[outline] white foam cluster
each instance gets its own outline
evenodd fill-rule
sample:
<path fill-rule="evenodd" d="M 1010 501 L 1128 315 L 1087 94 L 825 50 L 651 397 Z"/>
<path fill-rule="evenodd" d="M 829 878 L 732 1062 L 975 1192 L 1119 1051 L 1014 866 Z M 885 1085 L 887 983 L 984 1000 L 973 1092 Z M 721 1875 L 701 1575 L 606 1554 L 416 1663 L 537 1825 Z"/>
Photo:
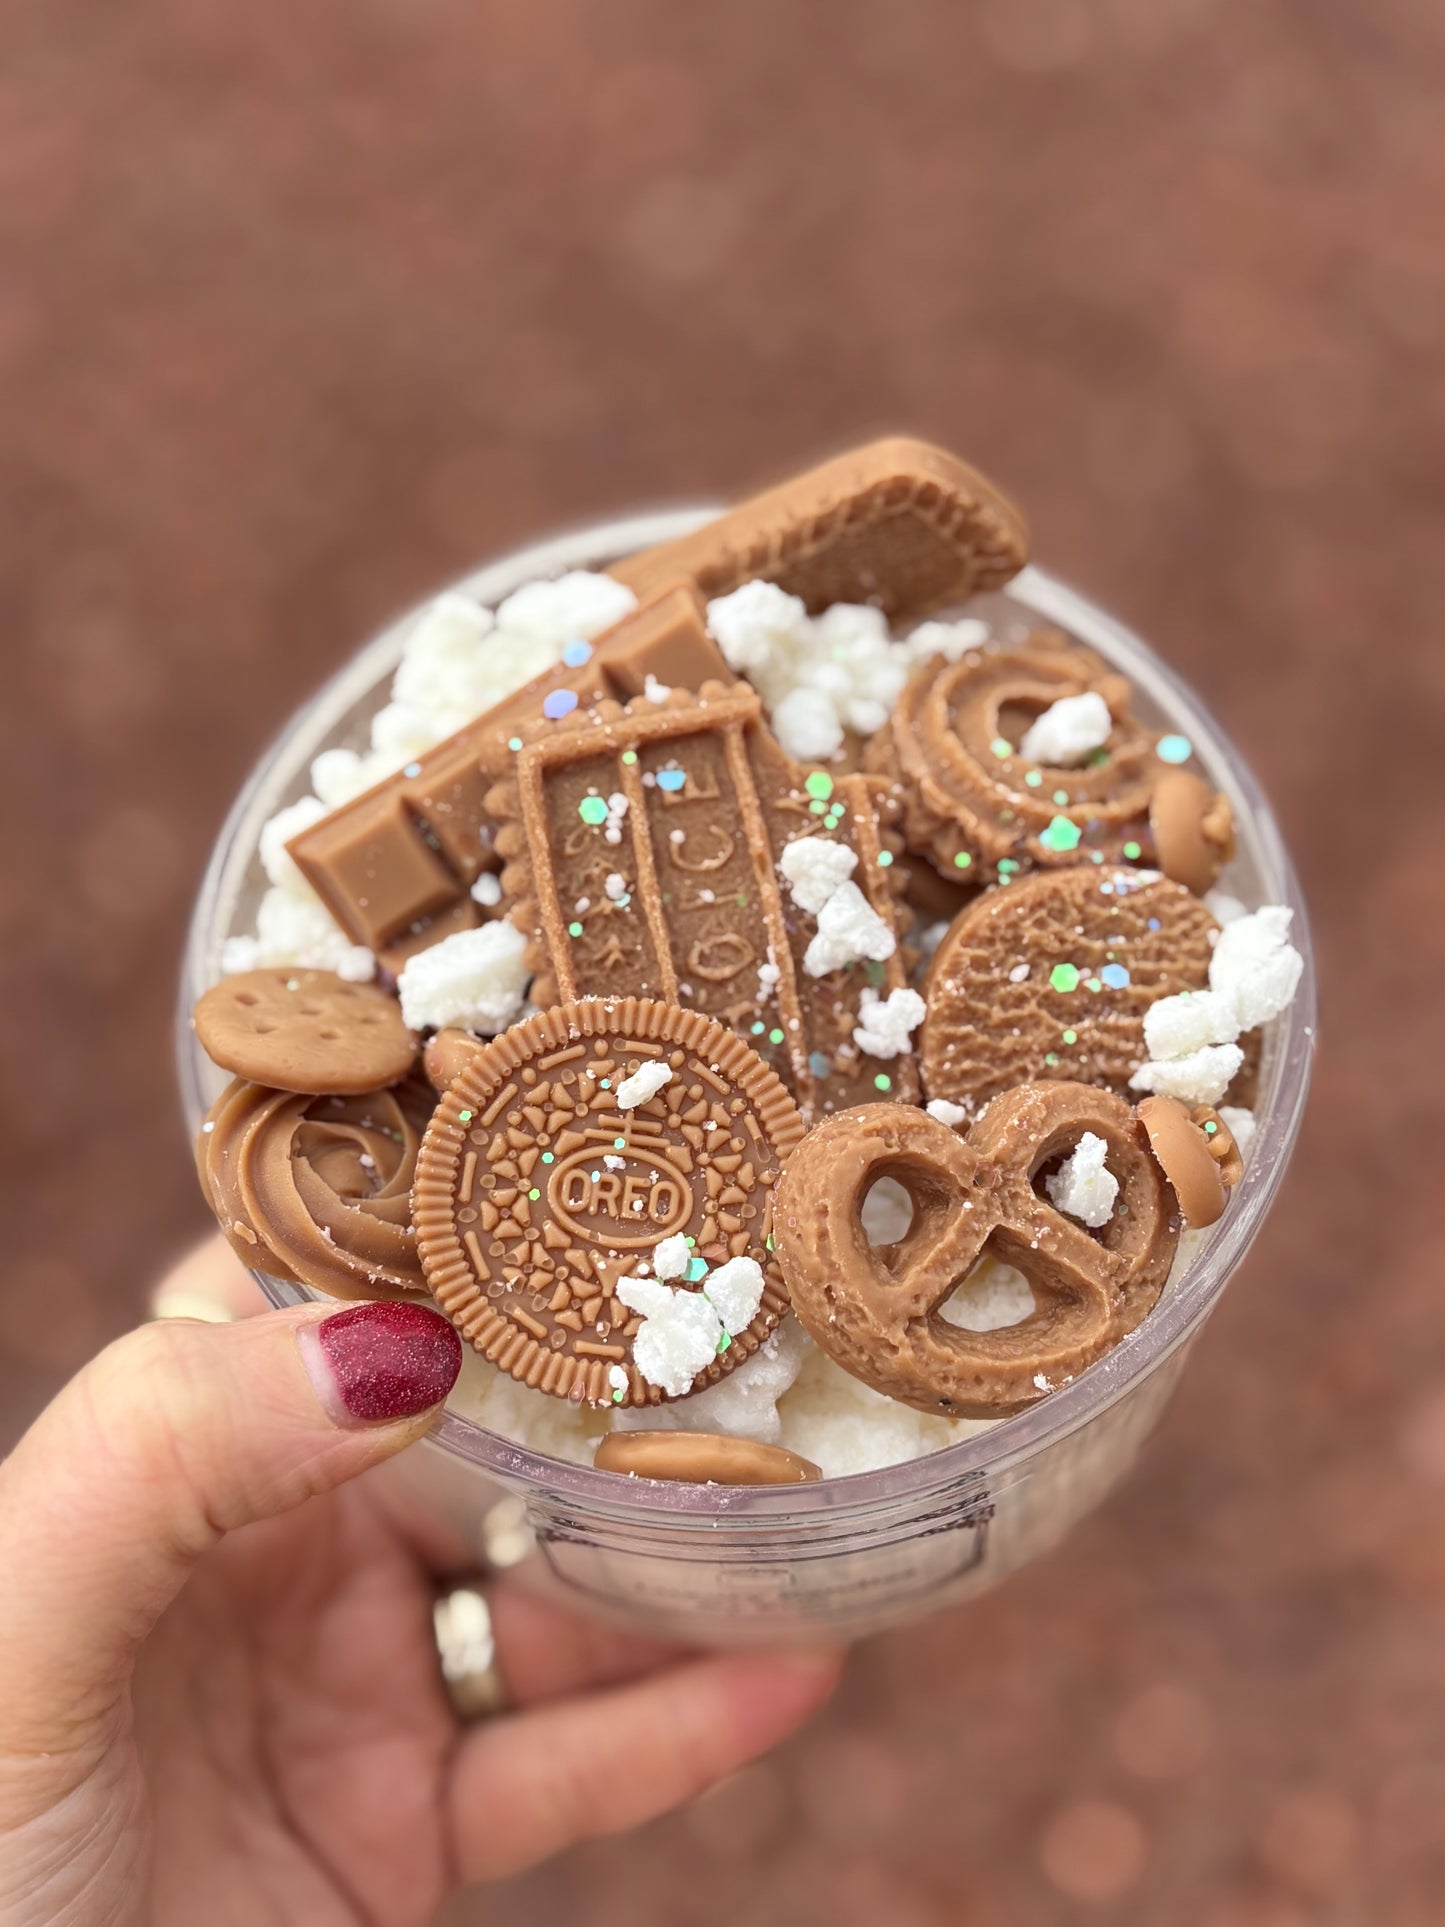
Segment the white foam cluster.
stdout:
<path fill-rule="evenodd" d="M 871 906 L 857 884 L 850 880 L 841 884 L 824 903 L 817 916 L 817 930 L 804 952 L 803 967 L 807 974 L 818 978 L 858 960 L 884 961 L 896 950 L 896 938 L 890 926 Z"/>
<path fill-rule="evenodd" d="M 387 704 L 372 719 L 368 749 L 332 748 L 321 752 L 311 763 L 312 792 L 270 818 L 260 836 L 259 855 L 271 887 L 261 901 L 254 935 L 232 939 L 223 948 L 222 967 L 226 972 L 289 964 L 332 969 L 359 981 L 374 975 L 375 959 L 342 932 L 285 850 L 285 844 L 304 829 L 418 758 L 558 661 L 567 642 L 592 640 L 636 607 L 634 593 L 609 576 L 576 570 L 555 579 L 527 584 L 491 611 L 465 594 L 449 590 L 421 609 L 407 634 Z"/>
<path fill-rule="evenodd" d="M 641 1314 L 643 1320 L 633 1340 L 633 1362 L 643 1377 L 675 1398 L 685 1396 L 698 1374 L 710 1364 L 724 1345 L 723 1341 L 744 1331 L 756 1316 L 764 1290 L 763 1272 L 756 1260 L 738 1256 L 709 1272 L 700 1290 L 680 1289 L 647 1277 L 623 1277 L 617 1282 L 616 1297 L 627 1309 Z"/>
<path fill-rule="evenodd" d="M 636 1071 L 618 1085 L 615 1092 L 616 1102 L 620 1110 L 630 1110 L 646 1102 L 672 1080 L 674 1073 L 665 1063 L 643 1062 Z"/>
<path fill-rule="evenodd" d="M 875 991 L 865 988 L 860 995 L 859 1022 L 852 1032 L 853 1040 L 861 1050 L 880 1058 L 894 1058 L 910 1050 L 913 1031 L 923 1022 L 927 1008 L 924 998 L 912 988 L 899 987 L 892 990 L 886 1000 L 880 999 Z"/>
<path fill-rule="evenodd" d="M 753 580 L 708 604 L 708 626 L 729 666 L 758 687 L 777 738 L 787 752 L 800 760 L 828 760 L 842 746 L 845 729 L 867 736 L 883 726 L 913 667 L 929 655 L 942 654 L 954 660 L 988 638 L 987 626 L 975 620 L 924 624 L 903 641 L 892 641 L 883 611 L 866 605 L 837 604 L 811 618 L 803 601 L 769 582 Z"/>
<path fill-rule="evenodd" d="M 457 1026 L 482 1035 L 495 1035 L 518 1019 L 530 973 L 525 963 L 526 939 L 513 925 L 502 918 L 456 933 L 413 955 L 397 979 L 403 1017 L 412 1030 Z"/>
<path fill-rule="evenodd" d="M 1108 1223 L 1112 1215 L 1119 1188 L 1119 1181 L 1106 1165 L 1107 1143 L 1095 1133 L 1084 1132 L 1073 1151 L 1056 1172 L 1045 1179 L 1045 1188 L 1056 1209 L 1090 1228 L 1097 1229 Z"/>
<path fill-rule="evenodd" d="M 1283 906 L 1266 906 L 1255 912 L 1234 916 L 1219 932 L 1210 964 L 1208 990 L 1180 993 L 1157 1001 L 1145 1012 L 1144 1031 L 1149 1057 L 1130 1077 L 1131 1088 L 1177 1098 L 1190 1104 L 1218 1104 L 1244 1061 L 1238 1037 L 1280 1014 L 1293 999 L 1303 967 L 1301 954 L 1287 941 L 1293 911 Z"/>
<path fill-rule="evenodd" d="M 1059 698 L 1035 719 L 1023 736 L 1019 747 L 1022 756 L 1037 763 L 1053 767 L 1069 767 L 1080 763 L 1107 742 L 1112 728 L 1112 718 L 1104 698 L 1096 692 L 1088 691 L 1075 696 Z"/>
<path fill-rule="evenodd" d="M 787 1317 L 754 1354 L 713 1385 L 685 1399 L 639 1408 L 616 1407 L 612 1426 L 618 1430 L 652 1429 L 715 1432 L 775 1445 L 781 1439 L 781 1426 L 777 1403 L 792 1387 L 812 1344 L 795 1317 Z"/>

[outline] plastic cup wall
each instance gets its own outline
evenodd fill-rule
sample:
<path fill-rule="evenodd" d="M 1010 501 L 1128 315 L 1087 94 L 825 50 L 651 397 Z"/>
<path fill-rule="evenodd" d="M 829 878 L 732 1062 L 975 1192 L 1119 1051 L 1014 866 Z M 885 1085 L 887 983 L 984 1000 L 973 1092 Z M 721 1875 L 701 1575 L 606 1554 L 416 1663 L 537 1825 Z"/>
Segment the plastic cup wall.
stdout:
<path fill-rule="evenodd" d="M 1305 1098 L 1316 1015 L 1308 923 L 1276 824 L 1255 782 L 1199 701 L 1129 629 L 1037 568 L 1028 568 L 1001 594 L 968 605 L 1006 637 L 1047 621 L 1093 647 L 1131 677 L 1142 715 L 1188 736 L 1202 765 L 1234 807 L 1240 849 L 1223 884 L 1249 903 L 1288 903 L 1306 970 L 1292 1009 L 1272 1027 L 1261 1070 L 1257 1131 L 1246 1175 L 1220 1225 L 1203 1240 L 1146 1323 L 1087 1373 L 1027 1413 L 921 1460 L 803 1488 L 705 1488 L 626 1480 L 534 1454 L 447 1411 L 434 1435 L 387 1470 L 387 1476 L 454 1538 L 457 1559 L 509 1566 L 581 1608 L 693 1643 L 741 1643 L 857 1636 L 985 1589 L 1056 1541 L 1119 1481 L 1163 1410 L 1191 1341 L 1256 1235 L 1294 1143 Z M 375 638 L 293 717 L 254 771 L 222 830 L 198 897 L 183 970 L 177 1034 L 181 1086 L 192 1131 L 226 1080 L 197 1048 L 188 1015 L 197 995 L 219 975 L 223 939 L 250 927 L 265 880 L 253 855 L 262 823 L 309 788 L 309 763 L 319 750 L 339 743 L 365 747 L 370 716 L 383 703 L 414 609 Z M 592 568 L 695 527 L 713 511 L 687 509 L 583 530 L 502 558 L 453 585 L 492 605 L 524 582 L 572 568 Z M 273 1304 L 297 1303 L 304 1289 L 256 1274 Z"/>

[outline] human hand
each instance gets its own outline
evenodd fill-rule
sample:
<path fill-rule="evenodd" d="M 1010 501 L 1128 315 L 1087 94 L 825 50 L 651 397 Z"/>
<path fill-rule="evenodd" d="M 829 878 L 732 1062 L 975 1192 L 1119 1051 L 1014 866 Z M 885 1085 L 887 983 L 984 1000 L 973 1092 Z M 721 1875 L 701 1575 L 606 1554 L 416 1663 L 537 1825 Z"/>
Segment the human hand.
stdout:
<path fill-rule="evenodd" d="M 217 1324 L 167 1319 L 127 1335 L 90 1363 L 41 1416 L 0 1471 L 0 1915 L 9 1927 L 253 1927 L 261 1919 L 314 1927 L 426 1923 L 453 1886 L 515 1873 L 576 1840 L 629 1828 L 689 1798 L 786 1736 L 828 1697 L 841 1663 L 835 1655 L 697 1656 L 572 1619 L 503 1578 L 488 1586 L 499 1664 L 515 1711 L 478 1725 L 459 1725 L 443 1687 L 432 1630 L 437 1556 L 363 1474 L 429 1429 L 460 1365 L 451 1325 L 422 1308 L 353 1308 L 309 1306 Z M 162 1292 L 239 1303 L 254 1288 L 219 1239 L 191 1257 Z"/>

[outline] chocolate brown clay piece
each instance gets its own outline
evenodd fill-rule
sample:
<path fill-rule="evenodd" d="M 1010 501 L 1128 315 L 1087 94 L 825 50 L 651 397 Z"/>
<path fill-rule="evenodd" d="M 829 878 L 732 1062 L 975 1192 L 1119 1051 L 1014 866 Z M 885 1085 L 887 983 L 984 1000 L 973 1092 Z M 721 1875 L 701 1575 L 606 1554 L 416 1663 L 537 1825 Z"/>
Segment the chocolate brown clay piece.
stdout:
<path fill-rule="evenodd" d="M 1233 851 L 1233 819 L 1229 801 L 1193 771 L 1171 768 L 1162 772 L 1155 781 L 1149 807 L 1150 828 L 1155 861 L 1163 873 L 1201 896 L 1211 886 Z"/>
<path fill-rule="evenodd" d="M 201 995 L 192 1014 L 197 1040 L 214 1062 L 238 1076 L 274 1089 L 311 1094 L 358 1094 L 394 1084 L 407 1072 L 417 1055 L 418 1039 L 405 1025 L 396 1001 L 374 985 L 349 982 L 327 971 L 287 966 L 246 971 L 225 978 Z"/>
<path fill-rule="evenodd" d="M 1180 884 L 1141 872 L 1093 867 L 1035 874 L 984 894 L 957 918 L 935 953 L 928 975 L 920 1057 L 926 1094 L 977 1110 L 994 1095 L 1020 1084 L 1049 1080 L 1087 1081 L 1122 1093 L 1148 1053 L 1143 1036 L 1143 1013 L 1160 997 L 1205 987 L 1216 922 L 1204 905 Z"/>
<path fill-rule="evenodd" d="M 427 1042 L 423 1055 L 425 1073 L 439 1095 L 443 1093 L 482 1047 L 482 1040 L 461 1028 L 449 1027 L 438 1032 Z"/>
<path fill-rule="evenodd" d="M 1133 717 L 1128 681 L 1093 652 L 1053 631 L 1041 631 L 1016 648 L 971 650 L 955 662 L 930 657 L 911 676 L 887 724 L 869 742 L 864 766 L 899 785 L 904 841 L 948 879 L 988 883 L 1034 868 L 1074 867 L 1099 859 L 1163 868 L 1197 891 L 1208 887 L 1231 851 L 1229 806 L 1198 777 L 1166 765 L 1156 754 L 1157 735 Z M 1059 700 L 1092 692 L 1104 699 L 1113 722 L 1107 743 L 1079 767 L 1053 767 L 1025 758 L 1019 746 L 1035 719 Z M 1154 798 L 1164 784 L 1165 851 L 1156 849 Z"/>
<path fill-rule="evenodd" d="M 599 1469 L 643 1478 L 699 1484 L 771 1485 L 818 1481 L 822 1475 L 818 1465 L 783 1448 L 733 1436 L 668 1430 L 613 1432 L 600 1441 L 593 1463 Z"/>
<path fill-rule="evenodd" d="M 872 1057 L 853 1041 L 865 987 L 885 996 L 905 983 L 891 842 L 879 819 L 877 787 L 869 778 L 806 770 L 788 760 L 762 721 L 760 699 L 747 685 L 707 684 L 696 697 L 677 690 L 667 701 L 601 705 L 523 743 L 509 780 L 491 793 L 508 915 L 531 941 L 532 1001 L 544 1005 L 584 996 L 647 995 L 702 1011 L 733 1028 L 778 1071 L 808 1117 L 884 1094 L 912 1102 L 919 1090 L 912 1057 Z M 892 954 L 814 975 L 806 965 L 818 917 L 800 908 L 776 869 L 785 846 L 804 835 L 838 846 L 856 859 L 851 879 L 893 938 Z"/>
<path fill-rule="evenodd" d="M 775 1199 L 774 1240 L 794 1310 L 815 1341 L 837 1364 L 875 1389 L 926 1411 L 990 1419 L 1021 1411 L 1077 1376 L 1143 1320 L 1163 1289 L 1177 1244 L 1178 1224 L 1161 1172 L 1144 1146 L 1131 1107 L 1113 1094 L 1082 1084 L 1025 1085 L 996 1098 L 965 1136 L 913 1107 L 878 1105 L 836 1115 L 812 1130 L 788 1161 Z M 986 1249 L 1023 1272 L 1034 1292 L 1037 1310 L 1016 1326 L 979 1333 L 956 1328 L 936 1314 Z M 1038 1187 L 1042 1174 L 1073 1151 L 1086 1131 L 1102 1137 L 1119 1190 L 1113 1217 L 1093 1233 L 1057 1211 Z M 913 1217 L 903 1241 L 887 1248 L 871 1245 L 861 1219 L 862 1201 L 883 1176 L 900 1183 L 912 1199 Z"/>
<path fill-rule="evenodd" d="M 412 1199 L 421 1257 L 433 1297 L 478 1352 L 524 1383 L 571 1400 L 644 1406 L 666 1395 L 637 1368 L 632 1347 L 642 1320 L 617 1299 L 618 1280 L 652 1273 L 657 1247 L 667 1239 L 690 1239 L 686 1271 L 657 1270 L 676 1289 L 705 1291 L 708 1270 L 745 1257 L 762 1268 L 763 1294 L 753 1322 L 722 1345 L 688 1390 L 701 1390 L 750 1356 L 787 1311 L 787 1298 L 769 1246 L 772 1188 L 783 1159 L 803 1134 L 803 1121 L 782 1083 L 738 1037 L 700 1012 L 626 996 L 588 999 L 536 1014 L 482 1046 L 440 1100 L 419 1157 Z M 636 1102 L 638 1074 L 655 1092 Z"/>
<path fill-rule="evenodd" d="M 989 481 L 945 451 L 899 436 L 864 445 L 772 488 L 689 535 L 623 559 L 608 571 L 645 598 L 679 582 L 693 583 L 711 600 L 754 578 L 773 580 L 816 612 L 836 602 L 874 603 L 892 618 L 912 617 L 1003 585 L 1027 561 L 1027 531 L 1019 512 Z"/>
<path fill-rule="evenodd" d="M 416 1155 L 436 1097 L 423 1079 L 416 1075 L 391 1089 L 342 1096 L 287 1093 L 237 1079 L 211 1109 L 197 1139 L 197 1162 L 203 1190 L 231 1246 L 247 1266 L 343 1298 L 372 1298 L 422 1293 L 426 1290 L 412 1230 L 409 1199 Z"/>
<path fill-rule="evenodd" d="M 1175 1194 L 1183 1221 L 1194 1230 L 1213 1224 L 1225 1211 L 1229 1190 L 1242 1173 L 1242 1164 L 1230 1133 L 1211 1107 L 1201 1106 L 1194 1114 L 1176 1099 L 1152 1095 L 1138 1104 L 1138 1115 L 1153 1154 Z"/>
<path fill-rule="evenodd" d="M 566 688 L 584 705 L 610 696 L 628 698 L 645 691 L 649 675 L 659 684 L 698 687 L 705 680 L 728 672 L 707 632 L 696 591 L 683 586 L 638 609 L 595 640 L 584 665 L 558 664 L 413 763 L 302 831 L 288 843 L 288 851 L 348 936 L 376 952 L 385 967 L 398 971 L 410 954 L 458 930 L 477 926 L 489 913 L 468 894 L 482 871 L 495 868 L 485 794 L 509 757 L 508 743 L 518 730 L 544 721 L 546 697 Z"/>

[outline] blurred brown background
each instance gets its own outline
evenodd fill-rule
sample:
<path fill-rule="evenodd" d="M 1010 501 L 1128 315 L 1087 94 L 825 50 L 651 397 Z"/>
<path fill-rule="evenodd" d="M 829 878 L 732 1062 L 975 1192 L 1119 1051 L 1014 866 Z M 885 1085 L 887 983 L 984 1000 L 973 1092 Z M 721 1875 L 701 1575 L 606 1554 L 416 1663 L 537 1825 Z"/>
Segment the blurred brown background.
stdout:
<path fill-rule="evenodd" d="M 1144 1473 L 1067 1547 L 984 1603 L 860 1651 L 837 1709 L 783 1755 L 637 1840 L 588 1848 L 450 1918 L 506 1925 L 1025 1927 L 1104 1920 L 1130 1927 L 1419 1927 L 1445 1919 L 1445 1373 L 1438 1134 L 1445 882 L 1440 754 L 1445 275 L 1445 16 L 1431 0 L 1008 0 L 688 6 L 665 0 L 248 0 L 11 0 L 0 19 L 0 533 L 3 1012 L 8 1068 L 0 1389 L 11 1434 L 66 1371 L 135 1318 L 156 1268 L 204 1227 L 173 1095 L 168 1022 L 186 904 L 228 800 L 270 731 L 361 636 L 441 579 L 542 530 L 639 505 L 731 493 L 883 427 L 922 430 L 993 471 L 1030 510 L 1039 556 L 1150 634 L 1213 702 L 1268 782 L 1302 867 L 1325 956 L 1325 1047 L 1305 1139 L 1282 1204 L 1205 1340 Z"/>

